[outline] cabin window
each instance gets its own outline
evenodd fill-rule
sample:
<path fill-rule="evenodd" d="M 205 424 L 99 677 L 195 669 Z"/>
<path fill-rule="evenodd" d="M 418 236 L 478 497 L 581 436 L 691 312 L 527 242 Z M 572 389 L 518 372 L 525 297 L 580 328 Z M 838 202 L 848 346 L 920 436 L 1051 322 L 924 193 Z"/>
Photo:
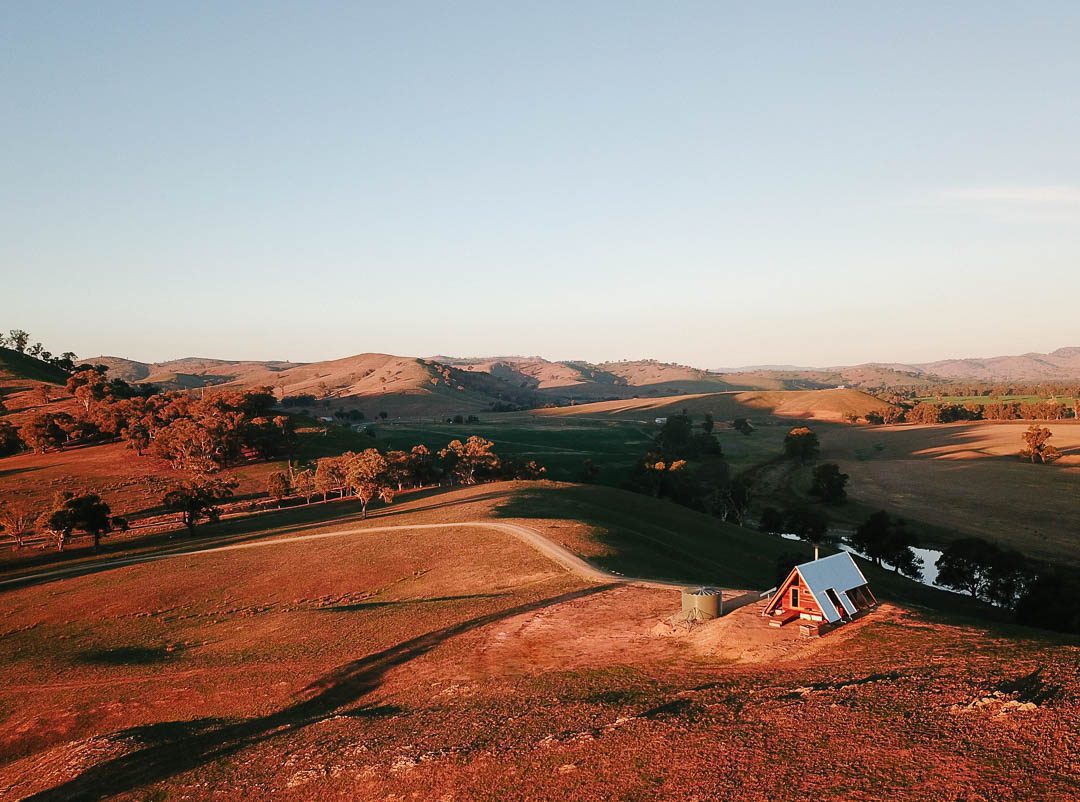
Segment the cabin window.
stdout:
<path fill-rule="evenodd" d="M 790 592 L 791 606 L 797 608 L 799 605 L 799 587 L 792 587 Z"/>

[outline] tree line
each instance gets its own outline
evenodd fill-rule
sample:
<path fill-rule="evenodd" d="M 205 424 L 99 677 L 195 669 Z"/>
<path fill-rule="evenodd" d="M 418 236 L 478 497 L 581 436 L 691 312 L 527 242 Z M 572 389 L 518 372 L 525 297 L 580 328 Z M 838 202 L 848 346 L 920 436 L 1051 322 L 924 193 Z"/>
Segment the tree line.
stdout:
<path fill-rule="evenodd" d="M 204 392 L 201 397 L 182 391 L 159 392 L 155 387 L 133 386 L 119 379 L 107 379 L 104 366 L 80 366 L 69 378 L 65 387 L 78 403 L 75 413 L 41 411 L 26 419 L 19 428 L 0 420 L 0 454 L 15 453 L 24 448 L 41 453 L 75 444 L 121 439 L 140 456 L 148 453 L 168 461 L 174 468 L 200 473 L 223 469 L 245 458 L 270 458 L 291 450 L 296 438 L 291 417 L 273 413 L 274 399 L 268 386 L 244 390 Z"/>
<path fill-rule="evenodd" d="M 950 542 L 936 562 L 938 572 L 937 583 L 1014 613 L 1017 623 L 1060 631 L 1080 634 L 1080 571 L 1061 565 L 1048 565 L 1035 562 L 1016 550 L 1006 549 L 980 538 L 965 538 Z"/>
<path fill-rule="evenodd" d="M 1080 397 L 1080 385 L 1075 382 L 981 382 L 959 381 L 946 383 L 931 383 L 908 387 L 892 389 L 893 394 L 902 399 L 914 400 L 918 398 L 933 397 L 939 401 L 947 397 L 965 397 L 998 398 L 1013 396 L 1030 396 L 1042 398 L 1051 398 L 1062 397 L 1071 399 Z"/>
<path fill-rule="evenodd" d="M 935 402 L 918 402 L 908 405 L 887 407 L 867 412 L 862 419 L 873 425 L 902 423 L 933 424 L 963 421 L 1036 420 L 1061 420 L 1075 418 L 1080 407 L 1080 400 L 1067 404 L 1054 400 L 1027 402 L 1005 401 L 984 404 L 970 403 L 962 404 Z M 850 423 L 858 422 L 859 416 L 850 413 L 847 418 Z"/>
<path fill-rule="evenodd" d="M 378 498 L 386 502 L 392 501 L 395 494 L 409 488 L 421 488 L 442 483 L 470 485 L 488 481 L 543 478 L 547 470 L 533 460 L 520 460 L 498 456 L 491 441 L 475 435 L 464 440 L 455 439 L 434 454 L 426 445 L 415 445 L 410 451 L 366 449 L 358 453 L 349 451 L 338 456 L 321 458 L 306 466 L 289 466 L 289 470 L 276 472 L 267 477 L 267 494 L 279 500 L 289 496 L 303 497 L 306 503 L 319 494 L 325 502 L 333 493 L 339 497 L 354 496 L 361 501 L 363 515 L 370 500 Z"/>
<path fill-rule="evenodd" d="M 309 465 L 297 466 L 269 474 L 266 495 L 279 503 L 288 496 L 303 497 L 308 505 L 315 496 L 357 499 L 360 503 L 362 517 L 366 517 L 370 503 L 377 500 L 389 505 L 402 490 L 444 483 L 467 485 L 510 479 L 540 479 L 547 470 L 535 462 L 498 456 L 491 441 L 473 435 L 464 440 L 455 439 L 434 453 L 421 444 L 408 451 L 368 449 L 318 459 Z M 93 537 L 95 551 L 104 535 L 114 531 L 127 531 L 128 520 L 112 515 L 109 506 L 96 494 L 63 493 L 44 509 L 37 508 L 27 497 L 13 496 L 0 501 L 0 529 L 22 547 L 33 534 L 42 533 L 61 551 L 76 531 Z M 218 521 L 238 485 L 235 477 L 196 470 L 191 477 L 170 487 L 161 498 L 161 510 L 175 514 L 190 534 L 200 523 Z"/>

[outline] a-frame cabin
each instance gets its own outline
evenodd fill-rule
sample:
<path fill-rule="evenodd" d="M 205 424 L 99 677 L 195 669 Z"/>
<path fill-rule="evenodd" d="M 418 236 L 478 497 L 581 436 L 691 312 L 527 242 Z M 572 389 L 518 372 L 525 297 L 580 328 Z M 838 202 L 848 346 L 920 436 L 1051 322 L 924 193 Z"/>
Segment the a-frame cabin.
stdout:
<path fill-rule="evenodd" d="M 810 622 L 821 630 L 847 622 L 878 605 L 863 574 L 847 552 L 840 553 L 796 566 L 780 586 L 762 614 L 769 618 L 769 626 L 780 626 L 797 619 Z M 807 634 L 819 634 L 808 629 Z"/>

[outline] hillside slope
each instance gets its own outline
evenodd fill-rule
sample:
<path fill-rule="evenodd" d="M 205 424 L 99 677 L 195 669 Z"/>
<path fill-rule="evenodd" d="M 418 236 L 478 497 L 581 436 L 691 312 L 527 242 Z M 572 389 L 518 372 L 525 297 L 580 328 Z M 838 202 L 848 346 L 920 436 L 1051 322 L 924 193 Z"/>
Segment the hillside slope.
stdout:
<path fill-rule="evenodd" d="M 985 358 L 970 358 L 943 360 L 914 366 L 919 370 L 949 379 L 976 379 L 990 381 L 1030 381 L 1080 379 L 1080 347 L 1064 347 L 1049 353 L 1029 353 L 1020 355 Z"/>
<path fill-rule="evenodd" d="M 1066 381 L 1080 380 L 1080 347 L 1064 347 L 1048 353 L 1031 352 L 1026 354 L 978 358 L 947 359 L 921 363 L 867 363 L 858 365 L 826 368 L 784 367 L 740 370 L 731 368 L 719 369 L 723 375 L 733 381 L 746 375 L 769 376 L 795 384 L 802 382 L 806 386 L 835 386 L 841 384 L 863 387 L 898 387 L 948 381 L 980 381 L 993 382 L 1016 381 Z"/>
<path fill-rule="evenodd" d="M 97 365 L 106 365 L 110 376 L 130 382 L 143 382 L 159 384 L 173 390 L 173 383 L 182 386 L 200 386 L 230 382 L 239 382 L 249 386 L 268 382 L 260 380 L 268 375 L 304 364 L 278 361 L 239 361 L 189 357 L 154 363 L 147 363 L 115 356 L 99 356 L 83 361 Z M 178 382 L 177 377 L 186 377 Z"/>
<path fill-rule="evenodd" d="M 486 373 L 506 382 L 539 391 L 552 401 L 587 401 L 645 396 L 652 397 L 742 389 L 786 389 L 801 385 L 772 375 L 747 373 L 723 375 L 688 366 L 651 360 L 627 360 L 594 364 L 583 361 L 551 361 L 538 357 L 519 357 L 513 356 L 479 359 L 435 358 L 444 363 L 472 373 Z"/>
<path fill-rule="evenodd" d="M 325 522 L 298 534 L 283 516 L 234 547 L 127 565 L 5 592 L 7 633 L 0 641 L 0 785 L 11 798 L 446 799 L 827 799 L 892 799 L 1075 799 L 1080 784 L 1064 769 L 1079 759 L 1074 739 L 1060 737 L 1077 721 L 1078 646 L 1028 631 L 993 630 L 889 604 L 817 641 L 766 626 L 753 605 L 689 630 L 667 623 L 679 607 L 678 591 L 581 581 L 518 540 L 469 523 L 504 516 L 594 551 L 675 557 L 704 572 L 714 562 L 735 572 L 756 540 L 786 548 L 781 539 L 746 531 L 745 547 L 733 548 L 728 532 L 706 516 L 668 515 L 669 504 L 586 487 L 494 485 L 406 501 L 369 522 Z M 763 559 L 745 567 L 764 576 L 772 572 Z M 409 527 L 434 522 L 453 524 L 436 532 Z M 392 522 L 402 530 L 364 532 Z"/>
<path fill-rule="evenodd" d="M 192 357 L 156 363 L 145 363 L 117 357 L 98 357 L 88 361 L 108 366 L 111 375 L 130 381 L 154 383 L 168 389 L 186 389 L 210 385 L 271 386 L 281 395 L 311 394 L 326 405 L 353 406 L 368 412 L 374 403 L 393 416 L 454 414 L 514 406 L 527 408 L 623 399 L 662 398 L 739 391 L 759 391 L 759 397 L 743 396 L 737 403 L 751 408 L 775 410 L 779 416 L 837 419 L 846 412 L 864 413 L 870 407 L 853 397 L 822 409 L 816 396 L 811 403 L 794 396 L 771 398 L 769 392 L 861 388 L 875 391 L 887 388 L 917 387 L 946 381 L 1067 381 L 1080 376 L 1080 348 L 1062 348 L 1050 353 L 980 359 L 946 360 L 922 364 L 868 364 L 834 368 L 771 368 L 711 371 L 653 360 L 627 360 L 595 364 L 583 361 L 553 361 L 538 357 L 507 356 L 466 359 L 440 356 L 427 359 L 370 353 L 313 363 L 273 361 L 233 361 Z"/>
<path fill-rule="evenodd" d="M 692 414 L 712 413 L 719 420 L 764 414 L 782 418 L 840 421 L 848 414 L 863 416 L 869 411 L 878 410 L 890 405 L 862 391 L 850 389 L 754 391 L 707 393 L 650 398 L 637 398 L 581 404 L 565 407 L 534 410 L 531 414 L 545 416 L 596 416 L 626 419 L 647 419 L 651 416 L 663 416 L 685 410 Z"/>
<path fill-rule="evenodd" d="M 0 347 L 0 380 L 25 380 L 53 384 L 64 384 L 67 379 L 67 372 L 53 365 L 43 361 L 7 348 Z"/>

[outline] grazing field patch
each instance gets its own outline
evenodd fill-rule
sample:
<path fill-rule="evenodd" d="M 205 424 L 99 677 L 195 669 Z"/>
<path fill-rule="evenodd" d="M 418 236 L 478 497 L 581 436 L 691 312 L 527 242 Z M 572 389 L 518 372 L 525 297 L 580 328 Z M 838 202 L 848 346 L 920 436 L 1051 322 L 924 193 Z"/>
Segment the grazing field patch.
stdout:
<path fill-rule="evenodd" d="M 1044 424 L 1055 433 L 1050 442 L 1062 450 L 1063 457 L 1051 465 L 1033 465 L 1017 458 L 1028 422 L 977 422 L 919 426 L 833 426 L 822 429 L 822 460 L 835 461 L 850 475 L 849 494 L 854 504 L 833 514 L 853 516 L 878 508 L 939 527 L 946 538 L 950 532 L 984 537 L 1040 559 L 1080 564 L 1080 542 L 1076 525 L 1080 484 L 1080 423 L 1055 421 Z"/>

